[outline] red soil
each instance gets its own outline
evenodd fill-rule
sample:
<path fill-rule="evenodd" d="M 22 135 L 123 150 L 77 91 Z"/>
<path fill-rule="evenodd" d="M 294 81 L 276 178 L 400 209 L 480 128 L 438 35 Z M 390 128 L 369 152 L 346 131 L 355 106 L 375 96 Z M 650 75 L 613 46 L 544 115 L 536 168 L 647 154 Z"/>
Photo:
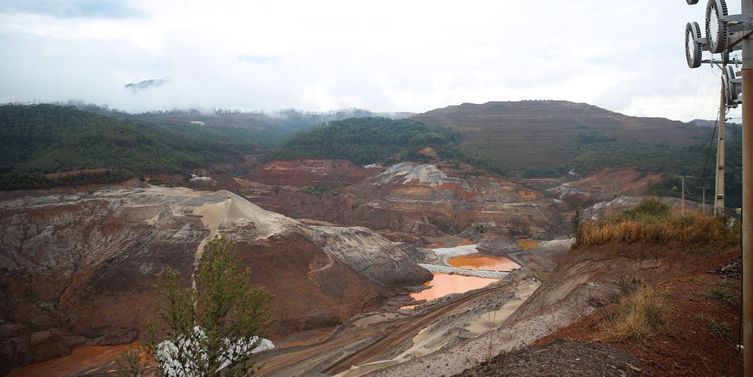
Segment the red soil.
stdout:
<path fill-rule="evenodd" d="M 724 275 L 714 272 L 726 265 L 739 254 L 734 252 L 718 256 L 707 258 L 704 271 L 676 276 L 655 285 L 668 294 L 665 299 L 666 309 L 665 320 L 666 334 L 656 336 L 646 341 L 630 341 L 609 343 L 609 346 L 629 352 L 639 360 L 643 376 L 742 376 L 742 356 L 735 346 L 741 343 L 740 334 L 740 275 Z M 557 339 L 569 339 L 585 342 L 592 342 L 602 331 L 601 326 L 609 315 L 615 311 L 617 305 L 613 304 L 559 331 L 535 342 L 539 345 L 548 344 Z M 737 304 L 731 305 L 706 296 L 711 289 L 722 291 L 733 297 Z M 713 330 L 710 323 L 720 324 L 728 327 L 730 331 L 725 338 Z"/>

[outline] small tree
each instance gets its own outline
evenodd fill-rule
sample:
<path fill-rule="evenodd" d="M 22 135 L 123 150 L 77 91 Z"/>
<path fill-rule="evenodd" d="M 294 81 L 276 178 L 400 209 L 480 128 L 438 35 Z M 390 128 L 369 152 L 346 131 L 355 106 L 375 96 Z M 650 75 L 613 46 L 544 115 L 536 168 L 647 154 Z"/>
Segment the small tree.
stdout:
<path fill-rule="evenodd" d="M 196 288 L 183 288 L 180 273 L 170 268 L 165 269 L 157 284 L 159 297 L 157 315 L 161 327 L 148 326 L 148 348 L 155 357 L 162 376 L 243 376 L 252 372 L 253 365 L 249 360 L 252 351 L 261 344 L 261 335 L 269 318 L 269 302 L 271 297 L 264 290 L 250 286 L 250 271 L 242 269 L 237 260 L 233 242 L 223 237 L 216 237 L 206 244 L 196 276 Z M 155 338 L 158 332 L 166 339 L 158 343 Z M 130 367 L 131 372 L 138 369 Z"/>

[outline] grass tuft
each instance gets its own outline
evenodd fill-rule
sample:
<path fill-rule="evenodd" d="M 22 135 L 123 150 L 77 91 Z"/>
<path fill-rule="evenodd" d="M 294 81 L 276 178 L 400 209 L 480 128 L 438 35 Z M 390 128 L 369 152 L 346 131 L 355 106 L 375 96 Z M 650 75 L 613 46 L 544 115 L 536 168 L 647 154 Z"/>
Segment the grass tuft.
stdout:
<path fill-rule="evenodd" d="M 716 321 L 712 318 L 708 316 L 699 316 L 698 318 L 706 322 L 712 331 L 718 335 L 725 340 L 729 341 L 732 329 L 730 325 L 725 323 L 721 323 Z"/>
<path fill-rule="evenodd" d="M 735 296 L 725 291 L 718 288 L 712 287 L 705 293 L 705 297 L 709 299 L 714 299 L 719 301 L 732 307 L 738 307 L 738 303 Z"/>
<path fill-rule="evenodd" d="M 622 299 L 616 312 L 612 314 L 603 326 L 602 331 L 597 340 L 613 342 L 634 341 L 641 341 L 666 332 L 666 326 L 664 318 L 666 309 L 664 304 L 665 292 L 650 287 L 644 286 L 630 296 Z"/>

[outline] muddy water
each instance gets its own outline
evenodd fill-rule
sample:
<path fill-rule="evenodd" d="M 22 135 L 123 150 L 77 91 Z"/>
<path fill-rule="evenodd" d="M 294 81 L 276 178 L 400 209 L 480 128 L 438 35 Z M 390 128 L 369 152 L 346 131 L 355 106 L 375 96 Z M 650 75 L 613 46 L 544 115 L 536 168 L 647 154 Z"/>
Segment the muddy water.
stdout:
<path fill-rule="evenodd" d="M 135 343 L 131 345 L 103 346 L 84 346 L 75 349 L 71 355 L 61 357 L 19 368 L 11 372 L 7 377 L 48 377 L 82 375 L 91 374 L 105 374 L 109 372 L 114 372 L 118 369 L 117 362 L 123 352 L 139 344 Z"/>
<path fill-rule="evenodd" d="M 492 283 L 498 281 L 498 279 L 482 278 L 477 277 L 465 276 L 454 274 L 435 273 L 432 280 L 423 285 L 431 287 L 420 292 L 410 294 L 414 300 L 425 300 L 430 301 L 450 294 L 467 292 L 468 291 L 485 287 Z"/>
<path fill-rule="evenodd" d="M 448 264 L 454 267 L 469 269 L 475 269 L 508 272 L 520 268 L 520 265 L 505 257 L 496 257 L 479 254 L 475 254 L 469 255 L 455 257 L 448 260 Z"/>

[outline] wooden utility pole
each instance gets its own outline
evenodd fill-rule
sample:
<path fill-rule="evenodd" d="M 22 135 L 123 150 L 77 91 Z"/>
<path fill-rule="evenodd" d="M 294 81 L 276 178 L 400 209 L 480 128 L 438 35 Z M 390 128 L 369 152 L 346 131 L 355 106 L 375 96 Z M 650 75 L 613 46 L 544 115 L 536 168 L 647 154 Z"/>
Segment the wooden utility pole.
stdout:
<path fill-rule="evenodd" d="M 725 213 L 725 148 L 726 116 L 726 97 L 724 85 L 722 85 L 721 94 L 720 98 L 721 98 L 719 114 L 719 128 L 717 144 L 717 157 L 715 186 L 714 214 L 717 216 L 723 216 Z"/>

